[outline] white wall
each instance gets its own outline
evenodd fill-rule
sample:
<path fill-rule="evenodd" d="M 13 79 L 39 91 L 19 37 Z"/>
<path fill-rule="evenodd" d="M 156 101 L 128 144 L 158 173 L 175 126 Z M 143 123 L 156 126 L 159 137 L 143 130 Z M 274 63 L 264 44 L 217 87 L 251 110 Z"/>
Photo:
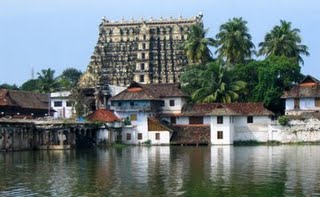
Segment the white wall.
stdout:
<path fill-rule="evenodd" d="M 71 106 L 67 106 L 67 101 L 69 101 L 69 99 L 67 98 L 51 98 L 51 106 L 56 112 L 54 114 L 54 118 L 71 118 L 73 114 L 73 107 Z M 62 102 L 62 106 L 60 107 L 55 107 L 54 104 L 55 101 L 60 101 Z"/>
<path fill-rule="evenodd" d="M 151 144 L 156 145 L 161 145 L 170 144 L 170 139 L 171 135 L 169 131 L 149 131 L 148 134 L 149 140 L 151 140 Z M 160 140 L 156 140 L 156 133 L 159 133 L 160 135 Z"/>
<path fill-rule="evenodd" d="M 177 117 L 176 120 L 176 124 L 181 125 L 188 125 L 189 123 L 189 117 Z"/>
<path fill-rule="evenodd" d="M 120 117 L 121 118 L 125 119 L 126 117 L 130 117 L 131 114 L 137 114 L 137 120 L 135 121 L 131 121 L 132 126 L 128 125 L 123 127 L 122 130 L 122 139 L 123 143 L 130 144 L 137 144 L 142 143 L 148 140 L 148 118 L 151 114 L 147 112 L 138 112 L 132 111 L 130 112 L 116 112 L 116 115 Z M 126 140 L 126 133 L 131 133 L 131 140 Z M 142 139 L 140 140 L 138 140 L 138 133 L 142 133 Z"/>
<path fill-rule="evenodd" d="M 180 113 L 183 106 L 186 102 L 185 98 L 183 97 L 169 97 L 161 99 L 164 101 L 164 106 L 162 107 L 163 113 Z M 170 106 L 170 100 L 174 100 L 175 101 L 175 105 L 174 106 Z"/>
<path fill-rule="evenodd" d="M 315 99 L 313 98 L 300 98 L 300 109 L 304 110 L 305 109 L 311 109 L 315 108 Z"/>
<path fill-rule="evenodd" d="M 292 98 L 287 98 L 285 101 L 285 105 L 286 105 L 285 109 L 288 110 L 293 110 L 294 108 L 294 99 Z"/>
<path fill-rule="evenodd" d="M 211 140 L 211 144 L 233 144 L 233 127 L 232 122 L 231 124 L 232 118 L 229 116 L 223 116 L 223 124 L 217 124 L 217 116 L 211 116 L 210 132 Z M 223 139 L 218 139 L 217 131 L 222 131 L 223 133 Z"/>
<path fill-rule="evenodd" d="M 252 140 L 256 141 L 265 142 L 269 140 L 269 135 L 268 130 L 269 132 L 269 126 L 271 123 L 271 118 L 268 116 L 253 116 L 253 123 L 247 123 L 247 116 L 235 116 L 234 118 L 233 116 L 234 124 L 234 141 L 248 141 Z"/>

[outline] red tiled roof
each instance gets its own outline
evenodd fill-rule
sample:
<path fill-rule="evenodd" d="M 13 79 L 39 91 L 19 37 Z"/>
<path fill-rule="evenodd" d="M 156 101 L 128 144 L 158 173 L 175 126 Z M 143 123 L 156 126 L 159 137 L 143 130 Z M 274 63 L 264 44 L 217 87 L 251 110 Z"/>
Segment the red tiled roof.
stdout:
<path fill-rule="evenodd" d="M 238 115 L 272 115 L 274 114 L 263 106 L 265 105 L 261 102 L 250 102 L 246 103 L 233 103 L 225 104 L 226 107 L 230 110 L 234 112 Z"/>
<path fill-rule="evenodd" d="M 259 103 L 250 102 L 246 103 L 236 103 L 224 104 L 220 103 L 204 104 L 200 104 L 186 105 L 183 107 L 181 116 L 194 116 L 215 115 L 273 115 L 273 113 L 264 107 L 263 103 Z"/>
<path fill-rule="evenodd" d="M 186 97 L 186 95 L 180 89 L 178 84 L 140 84 L 136 82 L 133 82 L 127 89 L 121 92 L 117 95 L 113 96 L 110 100 L 159 100 L 164 97 Z"/>
<path fill-rule="evenodd" d="M 313 77 L 308 75 L 298 84 L 296 85 L 288 91 L 284 92 L 284 94 L 280 97 L 283 98 L 311 98 L 320 98 L 320 81 Z"/>
<path fill-rule="evenodd" d="M 90 120 L 91 121 L 107 122 L 111 122 L 120 121 L 120 117 L 119 119 L 111 110 L 102 109 L 99 109 L 92 113 L 87 116 L 86 119 Z"/>

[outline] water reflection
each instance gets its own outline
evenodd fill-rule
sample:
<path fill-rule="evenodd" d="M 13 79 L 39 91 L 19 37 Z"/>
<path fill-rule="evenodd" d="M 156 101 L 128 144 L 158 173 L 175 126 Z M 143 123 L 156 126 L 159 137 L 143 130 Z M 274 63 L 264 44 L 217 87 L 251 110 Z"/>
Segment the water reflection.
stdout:
<path fill-rule="evenodd" d="M 49 151 L 4 153 L 0 154 L 0 196 L 18 196 L 25 195 L 48 196 L 177 196 L 305 196 L 320 195 L 320 146 L 269 146 L 240 147 L 224 146 L 200 147 L 180 147 L 127 147 L 119 149 L 88 150 L 82 151 Z"/>

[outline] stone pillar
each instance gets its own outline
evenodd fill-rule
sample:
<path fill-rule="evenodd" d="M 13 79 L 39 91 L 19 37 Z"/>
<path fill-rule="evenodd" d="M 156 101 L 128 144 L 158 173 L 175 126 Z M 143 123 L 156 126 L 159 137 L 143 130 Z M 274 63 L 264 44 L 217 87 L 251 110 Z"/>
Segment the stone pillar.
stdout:
<path fill-rule="evenodd" d="M 10 131 L 11 133 L 10 137 L 11 135 L 11 144 L 12 150 L 14 150 L 15 142 L 15 138 L 14 140 L 15 136 L 15 129 L 13 129 Z"/>
<path fill-rule="evenodd" d="M 19 145 L 18 145 L 20 150 L 24 149 L 23 148 L 24 141 L 23 137 L 24 133 L 24 129 L 19 129 L 18 132 L 19 141 Z"/>
<path fill-rule="evenodd" d="M 4 129 L 4 149 L 7 150 L 8 146 L 8 130 L 6 129 Z"/>

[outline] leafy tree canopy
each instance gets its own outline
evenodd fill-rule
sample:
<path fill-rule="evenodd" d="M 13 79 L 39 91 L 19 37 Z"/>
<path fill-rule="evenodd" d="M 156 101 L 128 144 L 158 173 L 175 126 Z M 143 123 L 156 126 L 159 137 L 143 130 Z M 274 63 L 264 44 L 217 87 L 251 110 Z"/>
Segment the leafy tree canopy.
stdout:
<path fill-rule="evenodd" d="M 0 85 L 0 89 L 4 89 L 15 90 L 19 90 L 19 89 L 16 84 L 11 85 L 6 83 Z"/>
<path fill-rule="evenodd" d="M 227 69 L 216 62 L 210 62 L 204 66 L 200 65 L 187 71 L 183 74 L 181 79 L 183 83 L 183 89 L 187 90 L 191 95 L 192 101 L 199 103 L 209 103 L 218 102 L 225 103 L 229 103 L 239 100 L 240 94 L 245 93 L 246 83 L 239 80 L 235 81 L 229 76 L 229 72 Z"/>
<path fill-rule="evenodd" d="M 39 80 L 37 79 L 31 79 L 27 81 L 21 85 L 20 89 L 26 91 L 40 92 L 39 91 L 40 87 Z"/>

